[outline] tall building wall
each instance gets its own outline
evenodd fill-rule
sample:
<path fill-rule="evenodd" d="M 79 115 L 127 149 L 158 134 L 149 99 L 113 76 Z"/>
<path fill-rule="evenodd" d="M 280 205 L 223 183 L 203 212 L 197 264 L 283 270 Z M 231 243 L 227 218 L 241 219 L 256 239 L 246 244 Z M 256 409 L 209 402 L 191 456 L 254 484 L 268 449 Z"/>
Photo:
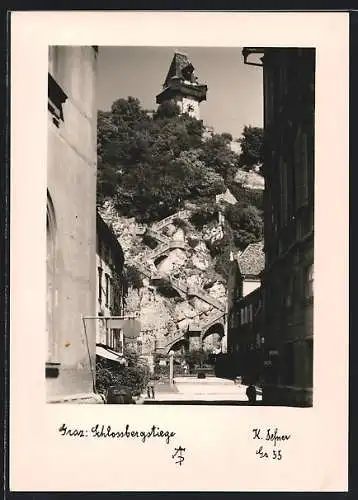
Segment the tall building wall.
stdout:
<path fill-rule="evenodd" d="M 48 303 L 52 304 L 51 312 L 48 316 L 48 331 L 49 345 L 47 361 L 58 369 L 58 376 L 47 377 L 47 400 L 60 400 L 64 397 L 76 399 L 94 392 L 91 368 L 95 370 L 95 321 L 86 321 L 86 333 L 81 317 L 96 314 L 96 133 L 97 111 L 95 93 L 97 51 L 93 46 L 83 47 L 49 47 L 48 153 L 48 197 L 52 206 L 53 224 L 48 230 L 48 241 L 53 250 L 48 257 L 48 266 L 52 271 L 52 278 L 48 277 Z"/>
<path fill-rule="evenodd" d="M 264 398 L 268 402 L 298 405 L 312 405 L 313 369 L 313 307 L 314 209 L 314 110 L 315 54 L 314 49 L 266 49 L 263 57 L 265 122 L 265 159 L 264 163 L 265 185 L 265 219 L 264 223 L 266 266 L 263 282 L 265 293 L 265 346 L 268 365 Z"/>

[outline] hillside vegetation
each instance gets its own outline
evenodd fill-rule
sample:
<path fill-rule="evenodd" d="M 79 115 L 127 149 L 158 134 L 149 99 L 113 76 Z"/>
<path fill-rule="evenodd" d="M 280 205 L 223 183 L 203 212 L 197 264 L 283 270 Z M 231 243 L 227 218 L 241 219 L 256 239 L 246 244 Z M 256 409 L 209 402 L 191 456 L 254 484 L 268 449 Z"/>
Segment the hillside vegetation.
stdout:
<path fill-rule="evenodd" d="M 151 114 L 142 108 L 139 100 L 133 97 L 114 101 L 109 112 L 100 111 L 98 117 L 98 203 L 100 207 L 109 199 L 120 216 L 134 218 L 140 224 L 150 225 L 189 206 L 192 214 L 189 222 L 198 229 L 217 221 L 219 211 L 224 215 L 223 236 L 210 246 L 210 253 L 215 262 L 215 270 L 226 278 L 230 252 L 262 239 L 262 191 L 252 191 L 234 180 L 239 168 L 249 170 L 254 165 L 260 165 L 262 157 L 262 130 L 254 127 L 246 127 L 240 140 L 241 154 L 234 152 L 230 146 L 233 137 L 229 133 L 217 134 L 204 138 L 204 128 L 202 122 L 187 115 L 179 115 L 179 109 L 175 104 L 167 103 L 160 105 L 155 113 Z M 218 204 L 216 196 L 228 191 L 236 198 L 237 203 L 231 204 L 222 200 Z"/>

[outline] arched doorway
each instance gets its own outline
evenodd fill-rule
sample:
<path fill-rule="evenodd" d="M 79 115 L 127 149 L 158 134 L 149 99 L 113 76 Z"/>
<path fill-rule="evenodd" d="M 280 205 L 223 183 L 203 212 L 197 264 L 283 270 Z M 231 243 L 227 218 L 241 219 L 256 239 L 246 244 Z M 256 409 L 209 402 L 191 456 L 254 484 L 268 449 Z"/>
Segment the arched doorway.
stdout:
<path fill-rule="evenodd" d="M 168 348 L 168 352 L 171 351 L 178 353 L 184 354 L 186 351 L 188 347 L 188 340 L 185 338 L 181 338 L 171 345 L 169 349 Z"/>
<path fill-rule="evenodd" d="M 222 323 L 216 323 L 207 329 L 203 335 L 202 340 L 202 344 L 203 350 L 212 352 L 214 350 L 218 350 L 221 346 L 221 341 L 224 335 L 224 327 Z"/>

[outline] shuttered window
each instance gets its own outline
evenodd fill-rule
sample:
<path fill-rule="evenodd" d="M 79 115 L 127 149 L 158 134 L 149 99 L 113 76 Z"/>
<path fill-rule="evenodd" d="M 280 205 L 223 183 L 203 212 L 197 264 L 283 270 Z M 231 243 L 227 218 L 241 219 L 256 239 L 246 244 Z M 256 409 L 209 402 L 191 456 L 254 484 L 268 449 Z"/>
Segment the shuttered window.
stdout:
<path fill-rule="evenodd" d="M 308 145 L 307 134 L 303 133 L 301 129 L 299 129 L 296 137 L 295 146 L 295 167 L 296 189 L 296 198 L 297 208 L 300 208 L 308 203 Z"/>

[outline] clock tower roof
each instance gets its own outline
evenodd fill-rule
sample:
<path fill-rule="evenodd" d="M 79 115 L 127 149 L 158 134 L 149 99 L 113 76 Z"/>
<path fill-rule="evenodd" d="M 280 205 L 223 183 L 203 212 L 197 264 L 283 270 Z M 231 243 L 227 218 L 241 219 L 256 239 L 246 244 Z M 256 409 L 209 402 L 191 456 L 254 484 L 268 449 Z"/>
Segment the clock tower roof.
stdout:
<path fill-rule="evenodd" d="M 190 61 L 189 57 L 186 53 L 175 51 L 173 58 L 163 85 L 163 90 L 157 97 L 157 103 L 160 103 L 171 98 L 176 95 L 190 96 L 200 102 L 206 99 L 207 87 L 205 84 L 199 84 L 196 76 L 194 72 L 194 67 Z"/>

